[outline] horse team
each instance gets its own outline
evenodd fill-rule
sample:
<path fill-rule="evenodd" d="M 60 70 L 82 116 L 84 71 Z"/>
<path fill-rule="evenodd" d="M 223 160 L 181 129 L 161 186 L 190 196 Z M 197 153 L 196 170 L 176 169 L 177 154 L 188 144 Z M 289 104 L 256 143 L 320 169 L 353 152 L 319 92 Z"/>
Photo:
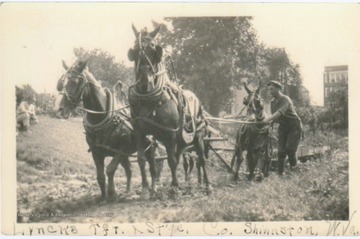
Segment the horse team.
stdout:
<path fill-rule="evenodd" d="M 107 89 L 103 88 L 87 68 L 87 61 L 79 61 L 70 67 L 63 63 L 66 73 L 59 79 L 57 87 L 62 96 L 59 107 L 62 116 L 67 119 L 71 111 L 78 107 L 82 100 L 86 114 L 83 121 L 88 145 L 96 166 L 98 183 L 101 191 L 100 202 L 113 199 L 115 194 L 114 174 L 119 163 L 124 167 L 127 178 L 127 192 L 130 192 L 131 174 L 129 156 L 136 152 L 142 180 L 142 189 L 141 196 L 144 200 L 157 193 L 156 187 L 157 173 L 155 156 L 156 142 L 161 142 L 165 147 L 172 178 L 171 185 L 171 190 L 176 193 L 178 185 L 177 172 L 177 166 L 183 154 L 191 148 L 197 153 L 196 165 L 198 170 L 198 183 L 204 181 L 207 193 L 211 192 L 206 166 L 206 160 L 207 154 L 204 139 L 208 132 L 208 123 L 205 118 L 203 109 L 198 98 L 191 91 L 185 90 L 170 80 L 167 70 L 163 61 L 163 50 L 154 40 L 159 31 L 160 27 L 149 33 L 145 30 L 139 31 L 133 26 L 133 31 L 136 38 L 134 47 L 129 50 L 128 55 L 129 60 L 134 62 L 135 76 L 135 83 L 129 89 L 129 99 L 131 115 L 126 112 L 114 108 L 114 95 Z M 258 179 L 267 174 L 269 163 L 267 141 L 268 125 L 254 125 L 241 127 L 238 132 L 234 156 L 232 160 L 232 167 L 236 162 L 235 177 L 238 178 L 238 170 L 243 159 L 242 152 L 247 149 L 247 160 L 250 173 L 249 178 L 254 177 Z M 263 120 L 264 111 L 259 93 L 260 87 L 254 92 L 249 90 L 245 84 L 248 95 L 244 102 L 248 109 L 248 115 L 254 117 L 254 122 Z M 106 169 L 108 180 L 108 188 L 105 187 L 106 181 L 104 159 L 108 156 L 113 157 Z M 145 168 L 148 161 L 151 178 L 151 188 L 149 185 Z M 187 173 L 187 163 L 188 156 L 184 157 L 184 167 Z M 260 154 L 265 155 L 265 160 L 258 160 Z"/>

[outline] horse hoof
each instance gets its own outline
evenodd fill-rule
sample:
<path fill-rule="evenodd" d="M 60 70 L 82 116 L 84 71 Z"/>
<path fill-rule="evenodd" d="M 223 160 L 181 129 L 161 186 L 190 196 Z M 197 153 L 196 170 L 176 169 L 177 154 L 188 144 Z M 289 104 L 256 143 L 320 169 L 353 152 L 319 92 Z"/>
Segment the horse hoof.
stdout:
<path fill-rule="evenodd" d="M 114 193 L 112 193 L 108 195 L 107 201 L 110 202 L 114 202 L 116 198 L 116 194 Z"/>

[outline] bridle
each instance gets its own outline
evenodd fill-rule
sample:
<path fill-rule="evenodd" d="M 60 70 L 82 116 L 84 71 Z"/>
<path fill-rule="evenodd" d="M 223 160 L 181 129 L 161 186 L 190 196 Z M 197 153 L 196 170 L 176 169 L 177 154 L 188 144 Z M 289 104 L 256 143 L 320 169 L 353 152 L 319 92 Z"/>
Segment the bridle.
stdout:
<path fill-rule="evenodd" d="M 249 98 L 249 99 L 245 100 L 248 102 L 244 105 L 249 109 L 252 108 L 255 113 L 255 117 L 258 118 L 259 114 L 263 109 L 258 109 L 258 106 L 257 108 L 255 102 L 256 98 L 255 100 L 255 95 L 257 95 L 257 93 L 256 92 L 252 92 Z M 260 98 L 259 101 L 261 100 Z"/>
<path fill-rule="evenodd" d="M 89 86 L 89 84 L 92 84 L 97 87 L 99 87 L 92 83 L 91 83 L 83 73 L 76 73 L 70 69 L 61 77 L 60 81 L 61 80 L 63 84 L 62 91 L 58 94 L 63 94 L 66 98 L 72 108 L 76 108 L 81 101 L 83 97 L 83 96 L 86 86 Z M 69 79 L 68 74 L 69 76 L 69 73 L 71 78 L 75 78 L 83 80 L 82 81 L 81 86 L 80 85 L 77 87 L 81 87 L 80 93 L 76 95 L 75 94 L 71 94 L 66 90 Z"/>
<path fill-rule="evenodd" d="M 149 46 L 149 44 L 148 40 L 152 40 L 152 38 L 147 37 L 143 37 L 143 32 L 140 32 L 138 38 L 139 51 L 139 55 L 138 60 L 136 66 L 136 75 L 139 75 L 141 56 L 144 56 L 147 62 L 155 76 L 158 76 L 167 72 L 167 70 L 158 71 L 156 66 L 152 63 L 150 59 L 147 55 L 145 51 L 146 48 L 152 46 Z M 144 38 L 144 42 L 143 40 Z M 138 82 L 138 79 L 137 80 Z"/>
<path fill-rule="evenodd" d="M 58 94 L 63 94 L 66 98 L 70 105 L 71 110 L 72 109 L 76 109 L 76 108 L 84 111 L 88 113 L 97 114 L 103 114 L 111 112 L 119 112 L 126 117 L 129 117 L 121 112 L 121 111 L 131 106 L 127 105 L 125 105 L 125 106 L 118 109 L 111 110 L 107 111 L 96 111 L 88 109 L 81 107 L 78 106 L 81 101 L 82 101 L 84 92 L 85 92 L 85 88 L 90 86 L 90 84 L 95 87 L 97 88 L 101 88 L 100 86 L 88 80 L 88 79 L 85 74 L 81 73 L 79 73 L 68 70 L 60 79 L 63 83 L 62 91 Z M 70 93 L 66 90 L 67 82 L 68 81 L 69 81 L 68 77 L 65 76 L 69 75 L 70 73 L 71 77 L 75 77 L 79 79 L 82 79 L 83 83 L 81 84 L 83 85 L 80 94 L 79 92 L 79 97 L 69 94 Z"/>

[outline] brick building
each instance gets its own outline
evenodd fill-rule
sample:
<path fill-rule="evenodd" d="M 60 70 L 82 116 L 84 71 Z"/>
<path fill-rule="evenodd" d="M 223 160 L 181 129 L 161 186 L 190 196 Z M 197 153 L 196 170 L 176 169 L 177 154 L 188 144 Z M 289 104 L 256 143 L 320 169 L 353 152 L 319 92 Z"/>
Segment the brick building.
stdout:
<path fill-rule="evenodd" d="M 328 106 L 332 99 L 329 97 L 332 91 L 333 92 L 337 90 L 337 89 L 345 84 L 348 84 L 348 66 L 346 65 L 340 65 L 338 66 L 325 66 L 324 73 L 323 72 L 324 88 L 324 106 Z"/>

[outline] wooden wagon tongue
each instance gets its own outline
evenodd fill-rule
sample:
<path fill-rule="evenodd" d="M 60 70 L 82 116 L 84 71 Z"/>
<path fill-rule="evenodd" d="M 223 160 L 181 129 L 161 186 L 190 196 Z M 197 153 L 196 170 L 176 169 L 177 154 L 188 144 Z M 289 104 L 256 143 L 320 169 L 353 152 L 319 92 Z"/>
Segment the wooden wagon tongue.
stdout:
<path fill-rule="evenodd" d="M 230 119 L 221 118 L 211 117 L 207 117 L 205 118 L 210 120 L 217 121 L 220 123 L 229 123 L 246 124 L 264 124 L 263 122 L 249 121 L 238 120 Z"/>

